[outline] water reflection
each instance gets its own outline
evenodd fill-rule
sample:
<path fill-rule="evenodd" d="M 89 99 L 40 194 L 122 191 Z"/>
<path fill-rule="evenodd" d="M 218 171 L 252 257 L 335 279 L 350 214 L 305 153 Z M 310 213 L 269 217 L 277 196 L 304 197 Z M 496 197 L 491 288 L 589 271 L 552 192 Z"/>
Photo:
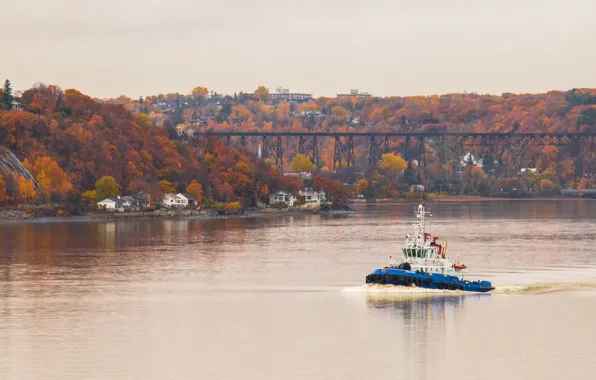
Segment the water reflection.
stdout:
<path fill-rule="evenodd" d="M 401 320 L 408 325 L 415 325 L 420 321 L 427 323 L 434 323 L 435 320 L 444 320 L 449 315 L 454 315 L 459 308 L 463 307 L 464 301 L 469 295 L 419 295 L 415 294 L 411 295 L 397 294 L 367 294 L 366 304 L 370 308 L 385 313 L 393 317 Z M 474 298 L 474 295 L 469 296 Z"/>

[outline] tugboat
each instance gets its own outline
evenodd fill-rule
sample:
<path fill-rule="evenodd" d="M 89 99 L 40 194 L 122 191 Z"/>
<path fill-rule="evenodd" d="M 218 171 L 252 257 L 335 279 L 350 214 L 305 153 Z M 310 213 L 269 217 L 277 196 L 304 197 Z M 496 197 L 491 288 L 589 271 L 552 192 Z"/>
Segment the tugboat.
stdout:
<path fill-rule="evenodd" d="M 495 289 L 489 281 L 468 281 L 464 279 L 467 267 L 457 261 L 457 256 L 453 262 L 446 257 L 447 243 L 441 244 L 437 242 L 438 238 L 426 232 L 425 217 L 429 212 L 425 211 L 425 205 L 419 204 L 416 214 L 419 223 L 414 224 L 414 232 L 412 236 L 407 235 L 402 250 L 402 256 L 395 258 L 387 267 L 376 269 L 366 277 L 366 284 L 381 284 L 403 286 L 415 286 L 428 289 L 455 290 L 477 292 L 488 292 Z"/>

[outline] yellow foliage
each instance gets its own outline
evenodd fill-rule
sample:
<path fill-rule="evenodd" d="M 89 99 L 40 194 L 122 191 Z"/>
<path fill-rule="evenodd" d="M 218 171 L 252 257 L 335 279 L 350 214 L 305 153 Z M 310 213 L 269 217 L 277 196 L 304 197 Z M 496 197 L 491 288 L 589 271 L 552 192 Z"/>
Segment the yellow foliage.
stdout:
<path fill-rule="evenodd" d="M 392 172 L 396 172 L 404 170 L 407 168 L 407 162 L 400 156 L 392 153 L 382 154 L 382 159 L 378 163 L 379 168 L 384 170 L 388 170 Z"/>
<path fill-rule="evenodd" d="M 32 180 L 26 180 L 23 176 L 19 175 L 16 181 L 17 189 L 17 197 L 21 200 L 27 202 L 36 198 L 35 186 Z"/>
<path fill-rule="evenodd" d="M 205 98 L 208 94 L 209 92 L 207 88 L 206 87 L 198 86 L 196 87 L 194 87 L 191 91 L 191 95 L 196 99 Z"/>
<path fill-rule="evenodd" d="M 240 203 L 241 202 L 236 201 L 234 202 L 225 202 L 223 207 L 225 211 L 237 211 L 241 209 L 242 207 Z"/>
<path fill-rule="evenodd" d="M 111 197 L 119 196 L 120 186 L 112 176 L 104 176 L 96 182 L 95 187 L 96 196 L 100 201 L 106 198 Z"/>
<path fill-rule="evenodd" d="M 290 167 L 292 171 L 297 173 L 308 172 L 312 172 L 316 169 L 316 165 L 311 162 L 309 158 L 299 153 L 293 158 L 291 162 Z"/>
<path fill-rule="evenodd" d="M 264 101 L 263 102 L 267 100 L 269 96 L 269 91 L 266 87 L 262 86 L 260 86 L 254 91 L 254 95 L 258 97 L 260 101 Z"/>
<path fill-rule="evenodd" d="M 58 165 L 52 158 L 45 156 L 43 157 L 38 157 L 31 165 L 26 158 L 23 163 L 28 170 L 35 178 L 40 188 L 40 191 L 43 198 L 65 199 L 69 193 L 73 190 L 73 186 L 68 176 Z"/>
<path fill-rule="evenodd" d="M 363 194 L 367 192 L 369 185 L 368 181 L 366 179 L 363 179 L 359 180 L 356 186 L 356 193 L 359 194 Z"/>
<path fill-rule="evenodd" d="M 553 183 L 548 179 L 542 179 L 540 182 L 540 191 L 543 193 L 551 193 L 554 191 L 555 187 Z"/>
<path fill-rule="evenodd" d="M 162 180 L 161 182 L 160 180 L 160 190 L 164 193 L 174 193 L 176 192 L 176 188 L 175 185 L 171 182 L 166 180 Z"/>
<path fill-rule="evenodd" d="M 97 200 L 96 191 L 94 190 L 90 190 L 83 192 L 82 197 L 88 201 L 93 204 L 95 204 L 96 200 Z"/>

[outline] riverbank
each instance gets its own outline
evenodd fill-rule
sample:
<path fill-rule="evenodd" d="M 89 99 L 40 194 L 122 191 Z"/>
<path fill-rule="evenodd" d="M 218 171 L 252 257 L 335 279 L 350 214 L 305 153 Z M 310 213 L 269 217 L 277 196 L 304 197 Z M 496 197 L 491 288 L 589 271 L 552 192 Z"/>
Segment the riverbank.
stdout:
<path fill-rule="evenodd" d="M 554 201 L 585 200 L 596 200 L 594 198 L 570 196 L 564 196 L 560 195 L 554 196 L 513 197 L 490 197 L 466 195 L 441 195 L 437 196 L 429 196 L 425 198 L 420 197 L 402 198 L 363 199 L 356 199 L 350 200 L 350 203 L 355 204 L 385 204 L 408 203 L 431 202 L 464 202 L 509 201 L 545 201 L 549 200 Z"/>
<path fill-rule="evenodd" d="M 37 215 L 35 212 L 22 210 L 0 210 L 0 222 L 12 222 L 25 221 L 29 222 L 78 221 L 84 222 L 89 221 L 141 219 L 188 220 L 186 219 L 207 220 L 230 219 L 252 218 L 278 216 L 286 216 L 312 214 L 319 214 L 319 210 L 307 209 L 249 209 L 233 213 L 223 214 L 211 209 L 203 210 L 190 210 L 186 209 L 178 210 L 168 210 L 164 211 L 160 210 L 143 212 L 109 212 L 95 211 L 77 215 L 50 215 L 47 213 Z"/>

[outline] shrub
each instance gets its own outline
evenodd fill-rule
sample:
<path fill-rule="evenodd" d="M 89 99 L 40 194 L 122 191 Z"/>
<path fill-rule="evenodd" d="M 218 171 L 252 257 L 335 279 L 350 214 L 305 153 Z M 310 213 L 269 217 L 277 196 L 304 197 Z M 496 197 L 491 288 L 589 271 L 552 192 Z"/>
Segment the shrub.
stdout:
<path fill-rule="evenodd" d="M 227 212 L 232 212 L 239 211 L 242 207 L 240 203 L 241 202 L 236 201 L 234 202 L 227 202 L 223 205 L 223 209 Z"/>

